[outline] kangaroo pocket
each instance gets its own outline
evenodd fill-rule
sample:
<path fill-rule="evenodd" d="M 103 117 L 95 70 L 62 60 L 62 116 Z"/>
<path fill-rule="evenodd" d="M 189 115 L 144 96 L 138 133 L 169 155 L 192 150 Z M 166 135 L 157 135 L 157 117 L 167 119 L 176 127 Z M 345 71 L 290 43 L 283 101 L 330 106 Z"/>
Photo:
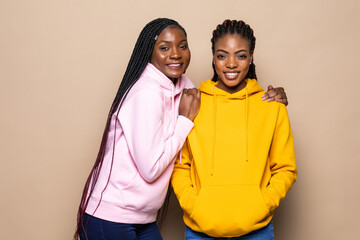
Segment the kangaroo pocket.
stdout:
<path fill-rule="evenodd" d="M 160 209 L 164 201 L 167 192 L 168 184 L 168 179 L 170 178 L 171 170 L 173 169 L 169 169 L 161 175 L 162 176 L 155 181 L 151 183 L 144 181 L 138 173 L 134 179 L 133 179 L 131 184 L 121 190 L 120 192 L 122 199 L 122 207 L 130 210 L 141 211 L 146 211 L 155 212 Z"/>
<path fill-rule="evenodd" d="M 266 219 L 269 215 L 269 209 L 265 203 L 261 192 L 259 186 L 255 185 L 224 185 L 220 186 L 204 186 L 200 191 L 196 201 L 194 210 L 190 217 L 198 226 L 203 232 L 211 236 L 218 237 L 223 237 L 240 236 L 256 229 L 255 225 L 257 225 Z"/>

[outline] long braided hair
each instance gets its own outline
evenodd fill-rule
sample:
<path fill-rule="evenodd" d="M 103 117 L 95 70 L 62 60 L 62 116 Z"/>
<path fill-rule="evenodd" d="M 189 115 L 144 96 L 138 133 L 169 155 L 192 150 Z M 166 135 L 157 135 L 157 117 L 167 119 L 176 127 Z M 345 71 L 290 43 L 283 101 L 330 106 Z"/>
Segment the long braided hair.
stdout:
<path fill-rule="evenodd" d="M 83 191 L 81 200 L 77 215 L 77 224 L 74 236 L 75 240 L 79 239 L 79 234 L 84 228 L 83 224 L 84 214 L 89 201 L 89 196 L 91 196 L 93 192 L 101 170 L 106 149 L 110 124 L 112 115 L 116 112 L 129 91 L 138 80 L 149 62 L 152 54 L 155 43 L 157 38 L 164 29 L 169 26 L 173 26 L 178 28 L 186 34 L 186 32 L 182 26 L 174 20 L 165 18 L 158 18 L 148 23 L 142 30 L 138 38 L 134 48 L 126 70 L 116 95 L 109 112 L 99 150 L 95 163 L 88 177 Z M 99 206 L 101 200 L 100 198 L 98 206 Z"/>
<path fill-rule="evenodd" d="M 256 39 L 254 35 L 254 33 L 251 27 L 243 21 L 241 20 L 239 21 L 226 19 L 222 24 L 217 25 L 216 29 L 213 31 L 211 40 L 212 46 L 212 52 L 214 55 L 215 48 L 215 44 L 217 40 L 227 34 L 238 34 L 243 38 L 248 40 L 250 44 L 250 53 L 253 53 L 255 48 Z M 257 79 L 254 61 L 253 63 L 253 59 L 249 67 L 249 70 L 245 78 L 248 78 Z M 213 61 L 212 66 L 214 73 L 212 80 L 213 81 L 218 81 L 218 76 L 215 69 L 215 65 Z"/>

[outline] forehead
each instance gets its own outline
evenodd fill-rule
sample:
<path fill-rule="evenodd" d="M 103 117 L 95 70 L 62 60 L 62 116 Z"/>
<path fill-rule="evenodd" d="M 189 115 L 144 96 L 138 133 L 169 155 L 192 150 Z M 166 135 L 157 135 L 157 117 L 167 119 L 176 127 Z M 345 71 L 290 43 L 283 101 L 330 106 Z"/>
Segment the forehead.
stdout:
<path fill-rule="evenodd" d="M 165 41 L 180 41 L 185 40 L 187 39 L 185 34 L 181 29 L 176 26 L 167 26 L 160 34 L 156 42 Z"/>
<path fill-rule="evenodd" d="M 218 39 L 215 43 L 215 49 L 220 49 L 218 48 L 225 49 L 245 49 L 249 51 L 250 49 L 250 41 L 247 39 L 238 34 L 226 34 Z"/>

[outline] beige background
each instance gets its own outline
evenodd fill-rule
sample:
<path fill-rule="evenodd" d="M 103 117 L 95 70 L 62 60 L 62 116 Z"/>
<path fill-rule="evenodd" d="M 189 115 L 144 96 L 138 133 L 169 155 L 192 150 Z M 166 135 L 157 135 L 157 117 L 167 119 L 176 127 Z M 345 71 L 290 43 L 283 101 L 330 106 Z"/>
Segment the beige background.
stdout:
<path fill-rule="evenodd" d="M 276 238 L 280 240 L 360 239 L 360 190 L 358 174 L 360 168 L 359 137 L 360 110 L 359 105 L 360 2 L 356 0 L 298 1 L 204 1 L 127 1 L 65 0 L 61 1 L 41 0 L 0 0 L 0 114 L 1 118 L 0 131 L 1 166 L 0 183 L 0 239 L 71 239 L 75 225 L 76 213 L 84 183 L 94 161 L 100 142 L 108 110 L 118 87 L 139 32 L 148 21 L 158 17 L 168 17 L 176 19 L 187 29 L 192 53 L 192 62 L 187 73 L 197 86 L 212 74 L 210 66 L 211 60 L 210 41 L 212 29 L 226 18 L 245 20 L 254 28 L 257 41 L 255 59 L 259 81 L 264 88 L 270 84 L 285 87 L 290 103 L 288 107 L 295 140 L 299 174 L 298 181 L 277 210 L 275 218 Z M 163 238 L 175 240 L 183 239 L 183 229 L 181 211 L 173 198 Z"/>

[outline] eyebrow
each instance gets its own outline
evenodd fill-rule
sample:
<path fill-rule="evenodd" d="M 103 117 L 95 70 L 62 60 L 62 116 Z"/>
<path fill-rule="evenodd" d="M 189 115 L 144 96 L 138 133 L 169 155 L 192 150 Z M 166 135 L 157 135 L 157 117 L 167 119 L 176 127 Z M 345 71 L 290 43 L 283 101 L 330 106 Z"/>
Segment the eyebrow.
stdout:
<path fill-rule="evenodd" d="M 155 45 L 158 45 L 162 43 L 166 43 L 169 44 L 170 42 L 171 41 L 167 41 L 163 40 L 159 42 Z M 184 40 L 179 41 L 179 43 L 186 42 L 187 42 L 187 39 L 182 39 Z"/>
<path fill-rule="evenodd" d="M 227 54 L 228 54 L 230 53 L 222 49 L 219 49 L 215 52 L 223 52 Z M 244 51 L 247 52 L 249 52 L 247 50 L 243 49 L 239 50 L 234 53 L 237 54 Z"/>

